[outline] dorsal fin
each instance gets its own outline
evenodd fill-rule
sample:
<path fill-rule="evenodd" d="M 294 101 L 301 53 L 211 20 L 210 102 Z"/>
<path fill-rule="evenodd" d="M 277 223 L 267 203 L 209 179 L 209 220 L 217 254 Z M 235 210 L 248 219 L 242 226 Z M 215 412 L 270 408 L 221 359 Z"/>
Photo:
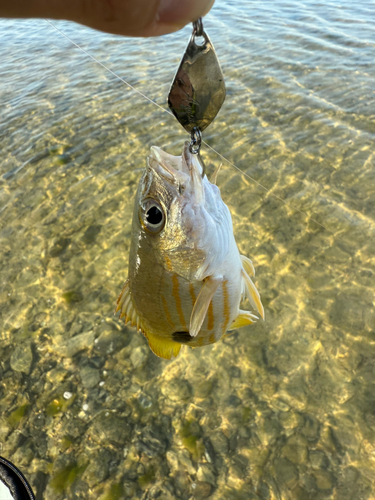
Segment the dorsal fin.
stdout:
<path fill-rule="evenodd" d="M 141 321 L 138 315 L 138 313 L 133 303 L 129 286 L 129 280 L 127 280 L 124 285 L 122 290 L 117 300 L 117 306 L 115 311 L 115 315 L 120 310 L 120 319 L 125 317 L 125 324 L 129 322 L 131 323 L 131 326 L 135 326 L 137 330 L 142 328 Z"/>

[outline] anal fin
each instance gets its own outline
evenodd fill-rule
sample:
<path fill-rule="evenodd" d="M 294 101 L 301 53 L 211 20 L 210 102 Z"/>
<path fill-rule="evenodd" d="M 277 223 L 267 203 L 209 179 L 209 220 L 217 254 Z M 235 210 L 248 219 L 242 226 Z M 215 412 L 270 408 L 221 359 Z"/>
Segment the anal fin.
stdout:
<path fill-rule="evenodd" d="M 149 333 L 145 334 L 149 344 L 149 346 L 153 353 L 159 357 L 169 360 L 176 357 L 179 353 L 181 348 L 181 344 L 159 336 Z"/>
<path fill-rule="evenodd" d="M 259 318 L 251 313 L 247 311 L 241 310 L 239 310 L 239 313 L 237 317 L 230 326 L 229 330 L 237 329 L 247 325 L 252 324 L 258 320 Z"/>

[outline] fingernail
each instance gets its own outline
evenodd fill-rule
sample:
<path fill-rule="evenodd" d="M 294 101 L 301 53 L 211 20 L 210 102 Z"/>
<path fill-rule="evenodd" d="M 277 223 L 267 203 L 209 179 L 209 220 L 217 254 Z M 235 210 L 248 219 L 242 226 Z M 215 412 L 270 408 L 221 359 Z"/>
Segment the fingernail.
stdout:
<path fill-rule="evenodd" d="M 183 26 L 189 22 L 192 22 L 205 15 L 211 8 L 215 0 L 161 0 L 160 3 L 157 16 L 159 23 L 172 24 Z"/>

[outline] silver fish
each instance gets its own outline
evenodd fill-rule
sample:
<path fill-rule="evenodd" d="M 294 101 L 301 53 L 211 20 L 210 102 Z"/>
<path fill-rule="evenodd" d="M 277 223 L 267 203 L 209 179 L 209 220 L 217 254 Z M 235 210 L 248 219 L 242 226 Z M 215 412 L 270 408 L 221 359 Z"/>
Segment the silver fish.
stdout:
<path fill-rule="evenodd" d="M 173 156 L 156 147 L 152 147 L 145 171 L 140 181 L 136 196 L 133 216 L 128 278 L 118 298 L 116 312 L 121 311 L 120 318 L 124 318 L 144 334 L 152 351 L 158 356 L 168 359 L 178 356 L 182 343 L 194 347 L 215 343 L 228 331 L 253 323 L 259 318 L 251 312 L 240 308 L 240 303 L 246 296 L 252 308 L 264 319 L 264 311 L 259 294 L 250 276 L 254 276 L 254 264 L 246 257 L 240 255 L 233 233 L 232 219 L 228 208 L 222 200 L 218 187 L 202 175 L 202 167 L 196 155 L 190 153 L 187 141 L 180 157 Z"/>

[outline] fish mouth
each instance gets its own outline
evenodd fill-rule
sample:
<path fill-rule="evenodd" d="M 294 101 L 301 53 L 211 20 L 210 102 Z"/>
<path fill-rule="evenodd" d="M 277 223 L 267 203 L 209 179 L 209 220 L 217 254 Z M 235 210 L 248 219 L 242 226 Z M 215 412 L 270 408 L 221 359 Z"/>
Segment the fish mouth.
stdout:
<path fill-rule="evenodd" d="M 189 142 L 186 141 L 183 148 L 181 156 L 174 156 L 164 151 L 160 148 L 156 146 L 151 146 L 151 154 L 148 158 L 148 166 L 167 180 L 178 184 L 185 183 L 189 179 L 194 180 L 197 176 L 202 176 L 203 170 L 201 165 L 196 155 L 192 154 L 189 149 Z"/>

